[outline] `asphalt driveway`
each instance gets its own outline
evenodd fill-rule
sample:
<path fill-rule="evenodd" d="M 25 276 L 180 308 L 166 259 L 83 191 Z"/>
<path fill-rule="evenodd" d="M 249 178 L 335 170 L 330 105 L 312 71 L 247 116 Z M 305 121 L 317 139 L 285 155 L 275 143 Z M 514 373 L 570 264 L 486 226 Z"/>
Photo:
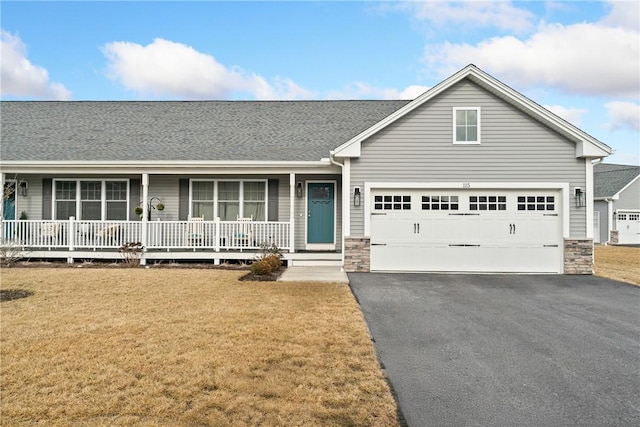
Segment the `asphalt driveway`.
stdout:
<path fill-rule="evenodd" d="M 349 273 L 351 287 L 362 308 L 380 358 L 395 389 L 402 412 L 409 427 L 438 426 L 640 426 L 640 288 L 590 276 L 536 275 L 470 275 Z"/>

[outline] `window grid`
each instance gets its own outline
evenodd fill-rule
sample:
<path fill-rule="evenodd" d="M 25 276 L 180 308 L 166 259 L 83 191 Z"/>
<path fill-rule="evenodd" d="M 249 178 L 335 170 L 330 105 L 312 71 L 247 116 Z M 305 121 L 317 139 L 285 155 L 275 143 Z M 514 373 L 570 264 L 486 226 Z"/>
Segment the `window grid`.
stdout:
<path fill-rule="evenodd" d="M 453 108 L 453 125 L 454 143 L 461 144 L 480 144 L 480 107 L 468 107 L 466 108 Z"/>
<path fill-rule="evenodd" d="M 506 196 L 497 196 L 490 195 L 486 196 L 470 196 L 469 201 L 469 210 L 474 211 L 506 211 Z"/>
<path fill-rule="evenodd" d="M 374 197 L 374 210 L 411 210 L 411 196 L 407 195 L 378 195 Z"/>
<path fill-rule="evenodd" d="M 426 196 L 422 196 L 422 210 L 459 210 L 459 200 L 458 196 L 433 196 L 430 195 Z"/>
<path fill-rule="evenodd" d="M 124 180 L 54 180 L 54 215 L 56 219 L 65 220 L 74 215 L 79 220 L 128 220 L 128 181 Z"/>
<path fill-rule="evenodd" d="M 266 181 L 235 181 L 191 180 L 191 215 L 195 217 L 203 217 L 207 220 L 212 220 L 217 216 L 223 221 L 236 221 L 238 217 L 251 217 L 257 221 L 264 221 L 266 217 L 267 193 Z"/>
<path fill-rule="evenodd" d="M 555 196 L 517 196 L 517 211 L 555 211 Z"/>
<path fill-rule="evenodd" d="M 640 219 L 640 214 L 629 214 L 629 220 L 634 221 L 636 221 Z"/>

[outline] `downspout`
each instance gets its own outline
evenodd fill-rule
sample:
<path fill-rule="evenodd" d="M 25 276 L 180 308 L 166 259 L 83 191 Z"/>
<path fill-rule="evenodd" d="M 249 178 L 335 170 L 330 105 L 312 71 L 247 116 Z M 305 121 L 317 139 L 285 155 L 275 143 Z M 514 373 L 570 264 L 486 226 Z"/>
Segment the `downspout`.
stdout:
<path fill-rule="evenodd" d="M 344 270 L 345 258 L 345 227 L 344 227 L 346 215 L 350 214 L 347 211 L 348 203 L 344 203 L 346 199 L 348 202 L 349 192 L 349 182 L 345 179 L 344 172 L 344 163 L 341 163 L 335 160 L 334 152 L 335 151 L 331 150 L 329 159 L 331 164 L 341 167 L 342 194 L 342 222 L 341 245 L 341 260 L 342 270 Z"/>

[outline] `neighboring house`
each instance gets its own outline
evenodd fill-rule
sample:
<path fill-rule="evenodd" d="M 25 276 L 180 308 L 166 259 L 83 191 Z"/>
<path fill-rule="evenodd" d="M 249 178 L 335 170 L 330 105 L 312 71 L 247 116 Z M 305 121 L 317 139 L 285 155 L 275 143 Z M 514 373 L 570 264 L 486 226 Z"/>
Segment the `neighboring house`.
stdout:
<path fill-rule="evenodd" d="M 346 271 L 447 271 L 591 273 L 593 248 L 593 160 L 608 156 L 612 149 L 470 64 L 412 101 L 269 101 L 135 102 L 2 102 L 0 173 L 6 185 L 17 187 L 15 203 L 5 214 L 4 236 L 26 246 L 31 257 L 99 258 L 117 257 L 116 249 L 124 243 L 140 241 L 146 249 L 143 261 L 158 259 L 251 259 L 261 244 L 276 244 L 290 264 L 342 263 Z M 27 220 L 13 220 L 20 211 L 26 213 Z"/>
<path fill-rule="evenodd" d="M 623 244 L 640 244 L 640 166 L 598 163 L 594 165 L 594 234 L 596 243 Z"/>

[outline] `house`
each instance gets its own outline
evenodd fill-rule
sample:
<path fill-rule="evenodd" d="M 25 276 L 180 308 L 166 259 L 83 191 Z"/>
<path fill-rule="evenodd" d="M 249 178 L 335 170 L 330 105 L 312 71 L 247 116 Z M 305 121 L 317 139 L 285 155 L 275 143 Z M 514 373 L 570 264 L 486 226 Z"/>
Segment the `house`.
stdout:
<path fill-rule="evenodd" d="M 594 167 L 594 239 L 595 243 L 612 244 L 640 244 L 640 166 L 597 163 Z"/>
<path fill-rule="evenodd" d="M 411 101 L 268 101 L 124 102 L 2 102 L 0 168 L 4 186 L 15 189 L 13 205 L 4 204 L 4 237 L 24 247 L 32 257 L 59 257 L 73 259 L 117 257 L 116 249 L 125 242 L 141 242 L 145 248 L 143 262 L 160 259 L 205 259 L 210 260 L 251 259 L 263 243 L 280 247 L 288 264 L 341 264 L 346 271 L 431 271 L 593 273 L 593 161 L 611 154 L 611 149 L 471 64 Z"/>

